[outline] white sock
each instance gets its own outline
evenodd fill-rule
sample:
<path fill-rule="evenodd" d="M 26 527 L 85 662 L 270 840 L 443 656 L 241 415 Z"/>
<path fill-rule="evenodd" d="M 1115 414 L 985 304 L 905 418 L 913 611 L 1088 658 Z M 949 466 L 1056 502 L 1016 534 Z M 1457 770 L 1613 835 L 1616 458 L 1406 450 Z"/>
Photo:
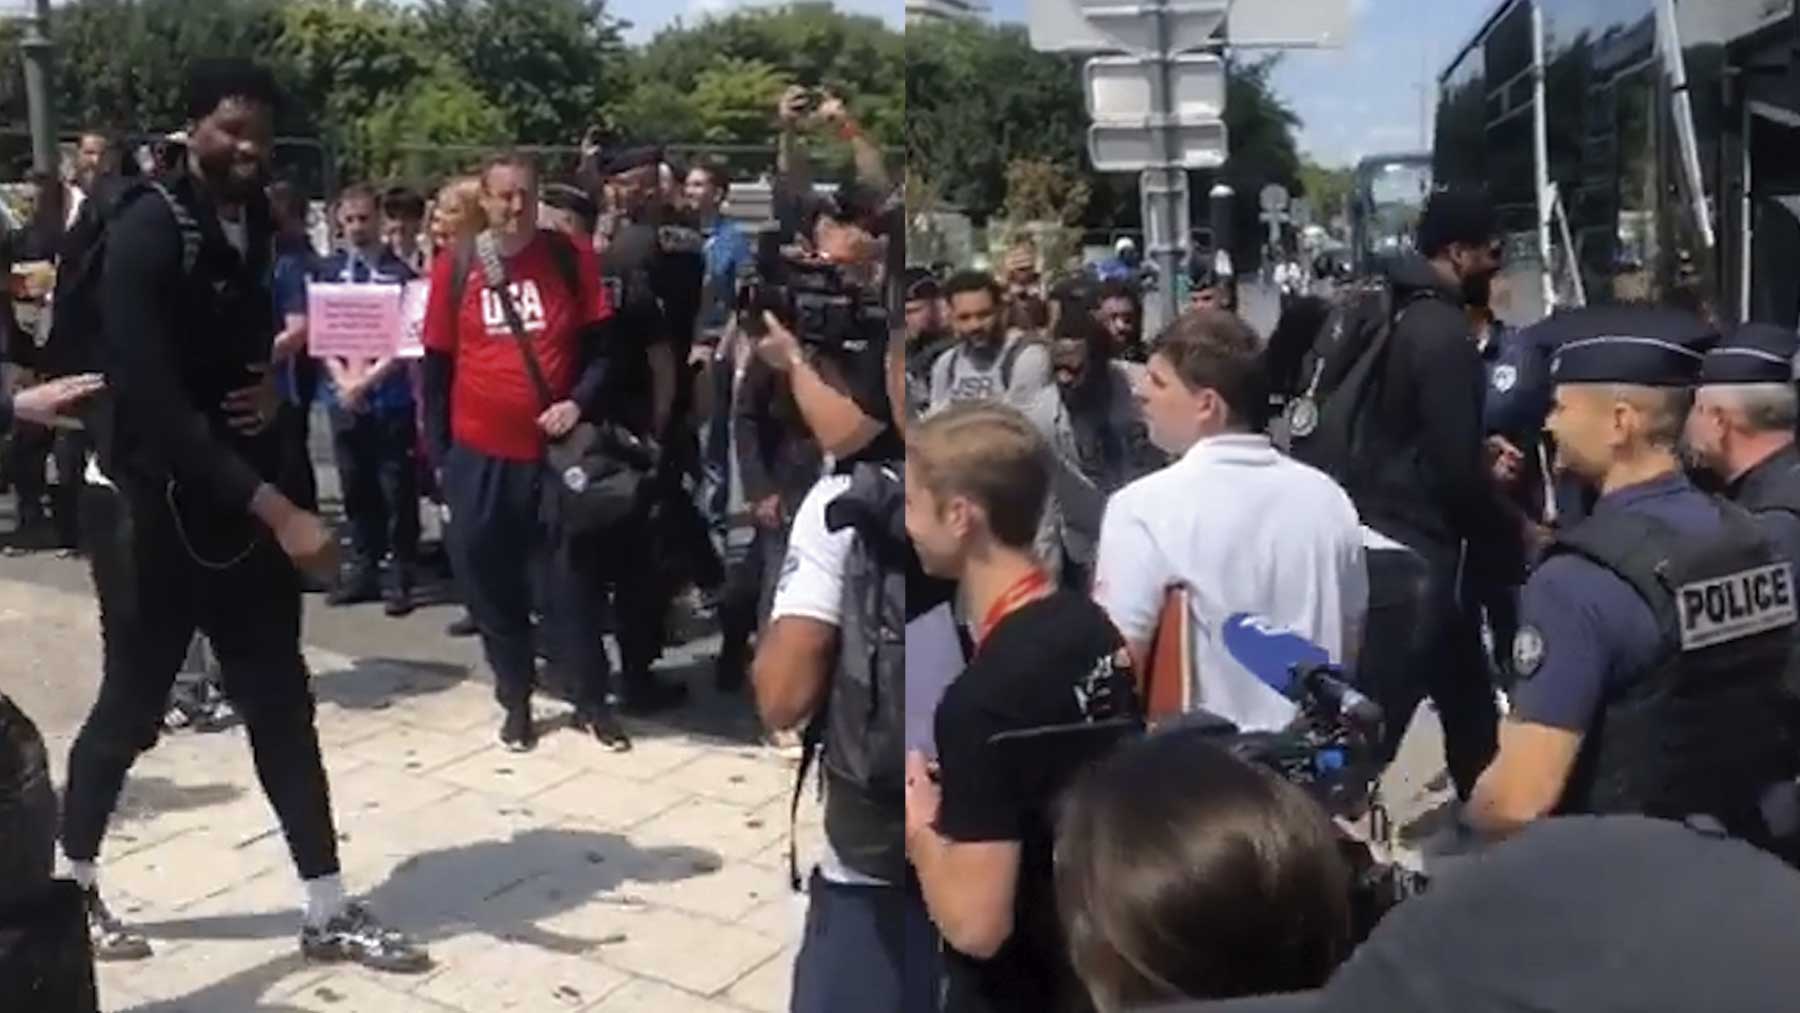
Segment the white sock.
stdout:
<path fill-rule="evenodd" d="M 320 929 L 345 909 L 347 900 L 340 874 L 334 874 L 303 881 L 304 899 L 303 921 L 306 926 Z"/>
<path fill-rule="evenodd" d="M 96 887 L 98 876 L 97 862 L 69 860 L 70 876 L 84 891 Z"/>

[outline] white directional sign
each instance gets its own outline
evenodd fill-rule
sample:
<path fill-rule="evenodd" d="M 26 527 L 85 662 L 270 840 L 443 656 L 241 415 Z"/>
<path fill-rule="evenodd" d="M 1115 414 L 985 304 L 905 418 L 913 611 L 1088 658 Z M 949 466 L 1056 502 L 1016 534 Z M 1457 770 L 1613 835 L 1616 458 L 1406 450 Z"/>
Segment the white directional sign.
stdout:
<path fill-rule="evenodd" d="M 1146 124 L 1096 123 L 1089 127 L 1088 152 L 1094 168 L 1100 172 L 1138 171 L 1158 164 L 1155 148 L 1155 129 Z M 1224 165 L 1229 151 L 1227 130 L 1223 122 L 1215 119 L 1177 123 L 1171 127 L 1174 165 L 1191 170 L 1220 168 Z"/>
<path fill-rule="evenodd" d="M 1134 54 L 1178 53 L 1210 46 L 1231 5 L 1230 0 L 1164 0 L 1163 4 L 1122 0 L 1029 0 L 1029 36 L 1034 49 L 1050 52 L 1122 52 Z M 1168 32 L 1165 47 L 1157 47 L 1155 12 L 1161 7 Z"/>
<path fill-rule="evenodd" d="M 1286 210 L 1291 200 L 1291 195 L 1285 187 L 1277 183 L 1272 183 L 1265 186 L 1260 192 L 1260 205 L 1265 212 L 1280 212 Z"/>
<path fill-rule="evenodd" d="M 1097 57 L 1087 61 L 1084 71 L 1088 109 L 1091 118 L 1097 122 L 1141 121 L 1153 113 L 1153 76 L 1162 72 L 1163 62 L 1154 58 L 1125 56 L 1121 57 Z M 1181 120 L 1215 119 L 1223 115 L 1226 101 L 1226 80 L 1223 60 L 1213 55 L 1183 54 L 1168 61 L 1172 111 Z"/>
<path fill-rule="evenodd" d="M 1341 48 L 1347 44 L 1353 27 L 1352 0 L 1235 0 L 1231 6 L 1225 33 L 1232 48 Z"/>

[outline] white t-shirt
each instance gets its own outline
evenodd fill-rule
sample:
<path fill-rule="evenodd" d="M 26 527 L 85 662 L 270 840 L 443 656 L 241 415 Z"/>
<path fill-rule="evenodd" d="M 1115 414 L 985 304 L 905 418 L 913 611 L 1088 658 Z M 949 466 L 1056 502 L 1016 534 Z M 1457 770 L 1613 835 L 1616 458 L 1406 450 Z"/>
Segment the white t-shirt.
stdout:
<path fill-rule="evenodd" d="M 787 552 L 773 601 L 770 623 L 789 617 L 809 618 L 836 627 L 840 625 L 845 572 L 856 535 L 849 527 L 833 533 L 826 528 L 826 506 L 849 488 L 852 480 L 846 475 L 828 475 L 814 485 L 799 506 L 788 537 Z M 820 874 L 830 882 L 848 885 L 887 885 L 882 881 L 853 872 L 841 862 L 827 839 L 819 861 Z"/>
<path fill-rule="evenodd" d="M 971 400 L 1000 400 L 1022 408 L 1039 392 L 1053 383 L 1050 357 L 1046 346 L 1014 335 L 1003 343 L 999 352 L 989 363 L 982 365 L 961 343 L 944 350 L 932 366 L 929 396 L 930 411 L 935 412 L 953 403 Z"/>
<path fill-rule="evenodd" d="M 1291 722 L 1297 708 L 1277 690 L 1257 678 L 1226 649 L 1222 636 L 1232 619 L 1261 631 L 1286 630 L 1324 649 L 1334 663 L 1346 663 L 1353 657 L 1366 612 L 1368 593 L 1362 528 L 1348 495 L 1325 474 L 1278 453 L 1264 435 L 1225 435 L 1202 440 L 1171 466 L 1128 485 L 1113 497 L 1103 518 L 1093 594 L 1129 643 L 1146 646 L 1153 637 L 1168 587 L 1189 588 L 1195 641 L 1196 705 L 1254 731 L 1278 730 Z"/>

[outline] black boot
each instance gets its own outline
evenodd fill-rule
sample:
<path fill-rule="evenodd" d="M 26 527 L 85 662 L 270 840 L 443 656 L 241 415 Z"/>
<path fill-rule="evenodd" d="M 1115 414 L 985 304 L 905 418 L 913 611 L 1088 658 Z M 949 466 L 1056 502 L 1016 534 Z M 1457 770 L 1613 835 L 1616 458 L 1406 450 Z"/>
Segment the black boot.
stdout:
<path fill-rule="evenodd" d="M 390 617 L 402 617 L 411 613 L 414 607 L 412 595 L 413 578 L 411 565 L 395 562 L 390 568 L 384 590 L 384 612 Z"/>

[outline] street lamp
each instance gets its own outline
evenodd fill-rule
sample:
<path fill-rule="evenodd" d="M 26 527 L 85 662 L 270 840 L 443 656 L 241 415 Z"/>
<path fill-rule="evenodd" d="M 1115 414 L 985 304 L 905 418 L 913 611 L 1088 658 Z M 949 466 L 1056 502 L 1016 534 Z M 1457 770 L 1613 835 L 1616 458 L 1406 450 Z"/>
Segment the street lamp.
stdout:
<path fill-rule="evenodd" d="M 25 33 L 20 45 L 23 55 L 34 169 L 41 173 L 56 173 L 60 162 L 51 96 L 51 60 L 53 45 L 48 36 L 50 0 L 6 0 L 0 7 L 0 17 L 26 18 Z"/>

